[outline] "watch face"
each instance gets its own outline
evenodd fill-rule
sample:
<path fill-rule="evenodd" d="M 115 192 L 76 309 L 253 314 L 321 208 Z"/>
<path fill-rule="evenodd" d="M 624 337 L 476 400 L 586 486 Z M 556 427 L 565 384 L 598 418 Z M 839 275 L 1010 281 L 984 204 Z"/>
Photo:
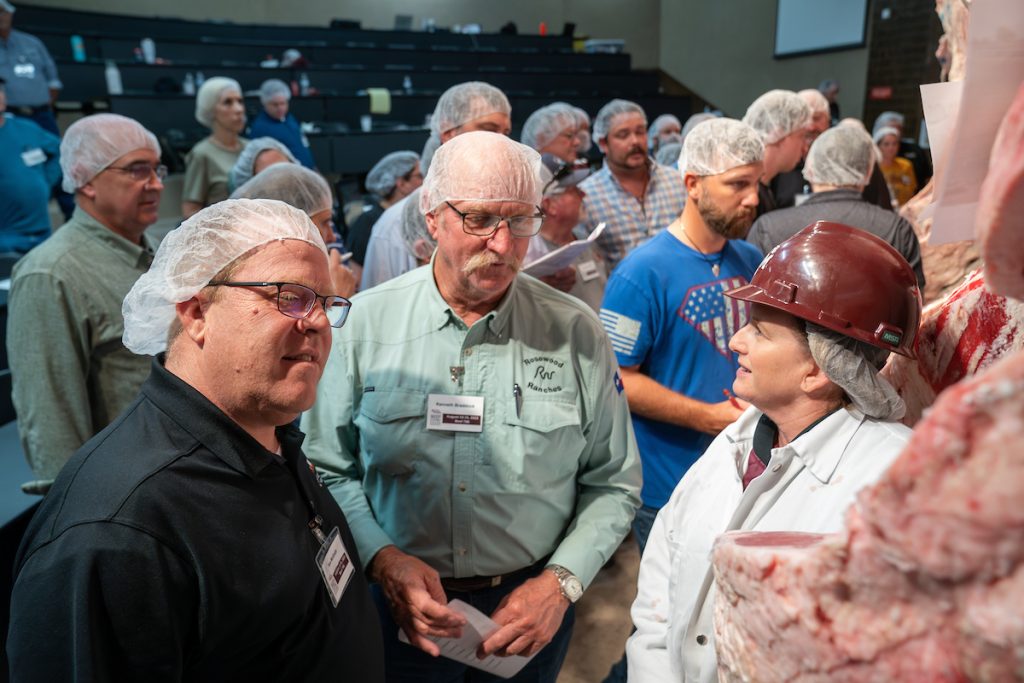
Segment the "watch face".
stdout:
<path fill-rule="evenodd" d="M 581 582 L 574 575 L 566 578 L 562 585 L 570 602 L 575 603 L 582 595 L 583 591 Z"/>

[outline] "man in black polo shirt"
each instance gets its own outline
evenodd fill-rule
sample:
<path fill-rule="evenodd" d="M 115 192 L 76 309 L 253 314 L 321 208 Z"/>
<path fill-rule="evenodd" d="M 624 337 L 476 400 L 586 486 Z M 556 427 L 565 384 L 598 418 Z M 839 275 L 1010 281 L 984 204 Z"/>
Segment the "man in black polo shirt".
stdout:
<path fill-rule="evenodd" d="M 332 294 L 325 244 L 305 213 L 271 200 L 229 200 L 199 212 L 165 239 L 150 270 L 124 299 L 125 345 L 136 353 L 159 354 L 139 396 L 118 419 L 83 446 L 61 472 L 28 529 L 16 562 L 8 648 L 12 680 L 178 680 L 383 681 L 383 657 L 379 623 L 346 519 L 301 452 L 302 434 L 290 424 L 312 401 L 330 349 L 331 326 L 341 327 L 350 303 Z"/>

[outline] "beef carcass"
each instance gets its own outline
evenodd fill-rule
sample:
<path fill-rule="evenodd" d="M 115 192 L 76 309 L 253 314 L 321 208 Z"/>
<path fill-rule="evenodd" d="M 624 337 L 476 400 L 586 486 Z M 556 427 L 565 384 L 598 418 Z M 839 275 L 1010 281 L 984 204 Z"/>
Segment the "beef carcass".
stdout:
<path fill-rule="evenodd" d="M 915 430 L 911 442 L 878 483 L 865 489 L 849 512 L 846 531 L 832 535 L 729 533 L 718 539 L 713 554 L 717 590 L 715 628 L 721 679 L 728 681 L 783 682 L 938 681 L 1024 681 L 1024 507 L 1020 504 L 1024 481 L 1024 353 L 1002 359 L 980 375 L 949 388 Z"/>
<path fill-rule="evenodd" d="M 915 345 L 917 360 L 892 353 L 882 373 L 906 402 L 907 410 L 902 422 L 912 428 L 941 391 L 962 379 L 977 374 L 1005 356 L 1024 349 L 1024 303 L 992 293 L 986 285 L 986 277 L 980 269 L 968 275 L 963 283 L 942 300 L 925 307 Z"/>

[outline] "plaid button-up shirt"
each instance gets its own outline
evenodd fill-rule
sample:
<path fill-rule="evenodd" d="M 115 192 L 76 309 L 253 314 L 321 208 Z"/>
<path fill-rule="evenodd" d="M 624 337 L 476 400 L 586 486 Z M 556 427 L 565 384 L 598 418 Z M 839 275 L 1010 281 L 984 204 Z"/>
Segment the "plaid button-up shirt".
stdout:
<path fill-rule="evenodd" d="M 584 225 L 588 234 L 602 221 L 608 225 L 595 243 L 606 259 L 610 271 L 633 249 L 649 239 L 672 222 L 682 212 L 685 201 L 685 188 L 679 171 L 651 162 L 651 176 L 642 201 L 622 187 L 605 163 L 601 170 L 580 183 L 580 187 L 586 194 L 584 201 Z"/>

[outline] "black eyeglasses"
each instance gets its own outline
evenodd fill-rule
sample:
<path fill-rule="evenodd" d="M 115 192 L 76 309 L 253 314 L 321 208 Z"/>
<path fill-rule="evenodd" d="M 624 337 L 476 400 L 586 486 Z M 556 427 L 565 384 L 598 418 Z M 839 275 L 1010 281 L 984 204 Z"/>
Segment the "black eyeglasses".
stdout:
<path fill-rule="evenodd" d="M 466 213 L 462 212 L 446 200 L 447 206 L 462 218 L 462 230 L 468 234 L 479 237 L 489 237 L 495 233 L 503 222 L 507 222 L 510 233 L 513 237 L 530 237 L 538 233 L 546 214 L 539 207 L 535 207 L 539 214 L 524 216 L 504 216 L 472 212 Z"/>
<path fill-rule="evenodd" d="M 168 175 L 168 169 L 165 165 L 161 164 L 155 166 L 144 162 L 140 162 L 124 167 L 115 167 L 111 166 L 104 170 L 113 170 L 122 172 L 131 175 L 132 179 L 138 182 L 147 181 L 155 174 L 158 180 L 162 180 Z"/>
<path fill-rule="evenodd" d="M 229 287 L 268 287 L 272 286 L 277 288 L 277 305 L 279 312 L 286 316 L 297 319 L 304 319 L 309 315 L 318 300 L 322 301 L 324 311 L 332 328 L 340 328 L 345 324 L 352 303 L 346 298 L 335 295 L 320 295 L 313 290 L 303 285 L 285 282 L 238 282 L 216 281 L 208 283 L 208 287 L 222 286 Z"/>

